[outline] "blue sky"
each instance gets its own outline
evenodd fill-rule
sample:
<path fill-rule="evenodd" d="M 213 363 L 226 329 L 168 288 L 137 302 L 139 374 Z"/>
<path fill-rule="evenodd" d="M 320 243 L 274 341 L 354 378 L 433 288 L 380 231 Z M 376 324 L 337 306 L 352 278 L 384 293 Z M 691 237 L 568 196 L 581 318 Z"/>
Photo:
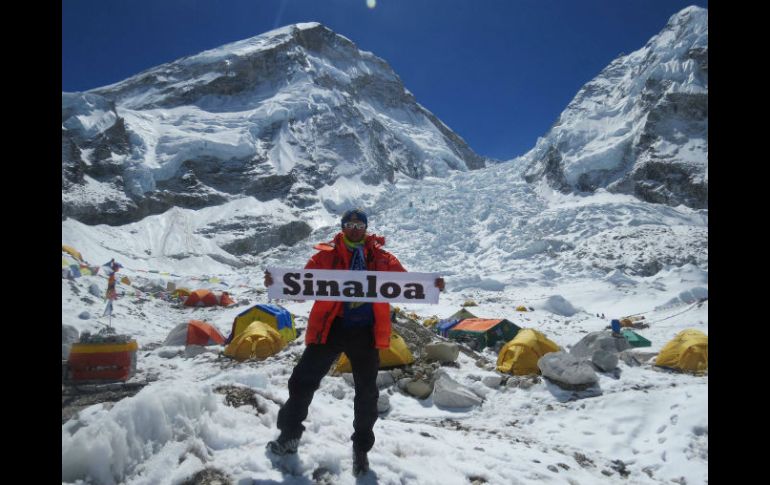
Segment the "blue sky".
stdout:
<path fill-rule="evenodd" d="M 151 67 L 293 23 L 318 21 L 353 41 L 359 47 L 387 60 L 419 102 L 436 115 L 480 154 L 504 160 L 526 153 L 547 131 L 581 86 L 593 78 L 618 55 L 639 49 L 662 29 L 670 16 L 691 4 L 708 8 L 708 1 L 642 0 L 377 0 L 373 9 L 364 0 L 62 0 L 62 91 L 82 91 L 117 82 Z"/>

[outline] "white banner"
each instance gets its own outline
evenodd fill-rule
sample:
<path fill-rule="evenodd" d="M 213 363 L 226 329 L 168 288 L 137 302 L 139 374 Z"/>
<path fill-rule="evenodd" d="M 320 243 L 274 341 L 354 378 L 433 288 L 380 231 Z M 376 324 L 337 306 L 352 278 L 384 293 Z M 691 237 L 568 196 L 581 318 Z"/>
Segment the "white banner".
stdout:
<path fill-rule="evenodd" d="M 366 271 L 288 269 L 268 266 L 267 270 L 271 273 L 273 284 L 268 287 L 268 297 L 274 299 L 301 300 L 321 300 L 363 302 L 396 302 L 437 304 L 439 299 L 439 289 L 435 287 L 435 281 L 440 275 L 436 273 Z"/>

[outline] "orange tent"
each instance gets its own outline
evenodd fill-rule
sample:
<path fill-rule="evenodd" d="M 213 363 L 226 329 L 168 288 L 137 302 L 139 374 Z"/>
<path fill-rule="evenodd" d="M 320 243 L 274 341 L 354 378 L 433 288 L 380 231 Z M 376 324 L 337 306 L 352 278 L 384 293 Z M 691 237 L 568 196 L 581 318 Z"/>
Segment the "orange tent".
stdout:
<path fill-rule="evenodd" d="M 227 292 L 223 292 L 222 294 L 218 295 L 211 291 L 206 289 L 200 289 L 198 290 L 192 291 L 185 301 L 185 306 L 189 306 L 204 307 L 220 305 L 221 306 L 227 306 L 234 303 L 234 302 Z"/>
<path fill-rule="evenodd" d="M 233 299 L 231 298 L 227 292 L 223 292 L 220 297 L 219 305 L 222 306 L 228 306 L 235 303 Z"/>
<path fill-rule="evenodd" d="M 223 346 L 225 338 L 216 328 L 209 324 L 199 320 L 189 320 L 191 321 L 179 325 L 172 330 L 165 341 L 164 345 L 199 345 L 204 346 L 218 344 Z"/>

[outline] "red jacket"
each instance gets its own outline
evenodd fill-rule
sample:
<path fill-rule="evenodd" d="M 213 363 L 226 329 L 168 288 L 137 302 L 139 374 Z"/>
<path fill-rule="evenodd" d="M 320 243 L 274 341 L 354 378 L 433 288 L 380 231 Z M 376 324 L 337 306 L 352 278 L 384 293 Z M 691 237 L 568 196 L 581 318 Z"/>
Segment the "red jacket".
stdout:
<path fill-rule="evenodd" d="M 305 339 L 306 344 L 320 344 L 325 343 L 334 318 L 343 314 L 343 301 L 316 301 L 311 309 Z M 305 269 L 349 269 L 351 264 L 351 253 L 346 247 L 343 241 L 343 233 L 339 232 L 331 242 L 317 244 L 314 248 L 319 250 L 306 264 Z M 396 257 L 382 248 L 385 243 L 384 237 L 370 234 L 365 237 L 364 250 L 367 271 L 406 271 Z M 386 302 L 376 302 L 372 304 L 375 321 L 374 326 L 375 347 L 379 349 L 388 348 L 390 344 L 391 325 L 390 316 L 390 305 Z"/>

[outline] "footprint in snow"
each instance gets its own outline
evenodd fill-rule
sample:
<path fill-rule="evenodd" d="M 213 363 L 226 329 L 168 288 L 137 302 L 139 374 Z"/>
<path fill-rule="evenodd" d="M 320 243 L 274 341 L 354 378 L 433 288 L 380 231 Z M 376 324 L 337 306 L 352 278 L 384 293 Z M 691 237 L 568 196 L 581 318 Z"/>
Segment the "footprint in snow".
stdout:
<path fill-rule="evenodd" d="M 678 415 L 674 414 L 676 415 L 672 415 L 670 418 L 671 423 L 675 425 L 678 421 Z"/>

